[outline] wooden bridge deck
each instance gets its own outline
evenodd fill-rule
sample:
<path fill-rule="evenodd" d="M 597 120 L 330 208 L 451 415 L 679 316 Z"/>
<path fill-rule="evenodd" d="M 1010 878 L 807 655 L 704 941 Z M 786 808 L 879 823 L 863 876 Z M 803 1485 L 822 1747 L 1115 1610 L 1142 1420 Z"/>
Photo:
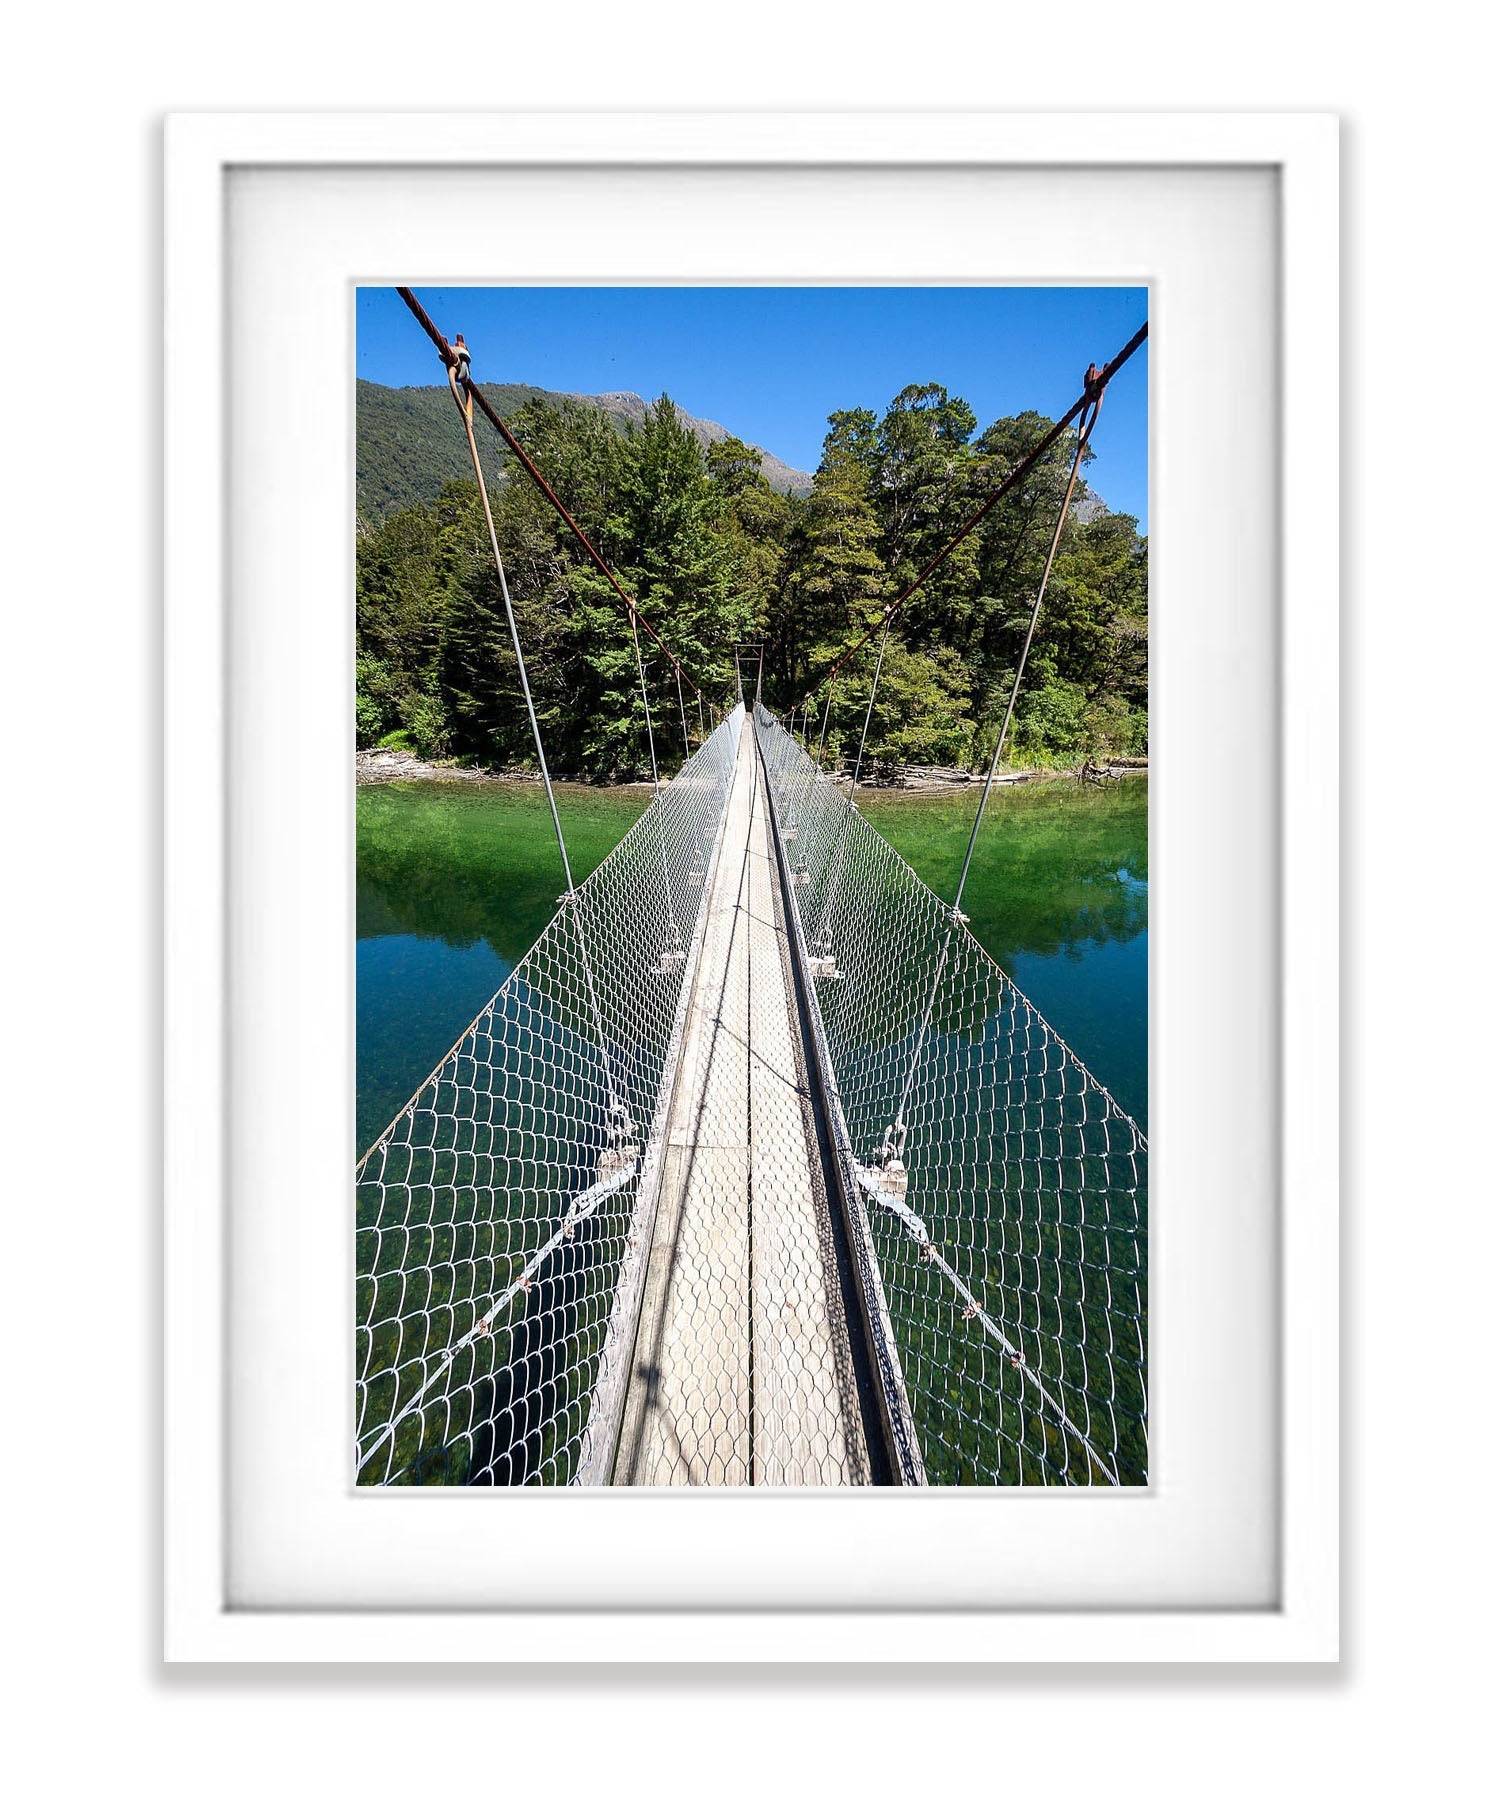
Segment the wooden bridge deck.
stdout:
<path fill-rule="evenodd" d="M 839 1271 L 839 1249 L 809 1090 L 764 779 L 751 728 L 742 735 L 719 856 L 711 878 L 705 934 L 687 1019 L 615 1480 L 636 1485 L 850 1485 L 872 1479 Z"/>

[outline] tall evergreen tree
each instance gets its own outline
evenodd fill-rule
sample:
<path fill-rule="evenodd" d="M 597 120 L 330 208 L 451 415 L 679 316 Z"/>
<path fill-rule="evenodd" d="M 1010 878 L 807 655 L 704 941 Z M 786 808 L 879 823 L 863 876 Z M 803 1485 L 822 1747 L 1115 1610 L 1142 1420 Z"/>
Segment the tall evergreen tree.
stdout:
<path fill-rule="evenodd" d="M 800 557 L 792 578 L 783 629 L 775 644 L 774 667 L 793 687 L 803 685 L 815 668 L 820 648 L 844 643 L 873 623 L 889 593 L 889 583 L 880 552 L 880 528 L 870 491 L 869 461 L 864 446 L 864 420 L 857 415 L 835 415 L 801 520 Z"/>
<path fill-rule="evenodd" d="M 514 425 L 539 467 L 668 644 L 713 696 L 728 686 L 735 640 L 765 640 L 767 697 L 775 707 L 795 703 L 1050 426 L 1038 413 L 998 420 L 976 437 L 973 410 L 938 384 L 906 387 L 882 416 L 861 407 L 831 413 L 813 491 L 802 499 L 775 493 L 760 472 L 758 452 L 734 437 L 703 448 L 665 395 L 636 430 L 622 433 L 592 407 L 528 402 Z M 428 755 L 454 753 L 492 764 L 531 759 L 530 733 L 476 488 L 454 481 L 433 501 L 401 510 L 356 539 L 356 725 L 360 742 L 404 742 Z M 994 742 L 1066 482 L 1072 447 L 1065 435 L 906 605 L 890 635 L 870 747 L 884 761 L 982 759 Z M 646 768 L 646 743 L 627 610 L 534 486 L 504 458 L 491 491 L 495 520 L 550 760 L 563 772 L 618 776 Z M 1067 523 L 1017 709 L 1013 753 L 1020 758 L 1144 747 L 1146 722 L 1147 547 L 1133 520 L 1105 509 L 1083 490 Z M 850 749 L 862 723 L 874 646 L 840 678 L 830 716 L 830 740 Z M 665 766 L 680 741 L 672 667 L 643 633 L 642 647 Z"/>

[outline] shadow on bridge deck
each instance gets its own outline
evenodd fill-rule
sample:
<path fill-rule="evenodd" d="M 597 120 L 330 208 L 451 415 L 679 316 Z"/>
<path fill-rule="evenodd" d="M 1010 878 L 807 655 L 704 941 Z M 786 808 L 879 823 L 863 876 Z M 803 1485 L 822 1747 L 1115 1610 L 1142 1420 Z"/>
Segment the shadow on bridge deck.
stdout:
<path fill-rule="evenodd" d="M 670 1117 L 654 1235 L 615 1471 L 617 1485 L 846 1485 L 870 1483 L 873 1470 L 860 1398 L 859 1339 L 848 1330 L 837 1223 L 829 1206 L 823 1151 L 811 1101 L 762 770 L 752 730 L 741 738 Z"/>

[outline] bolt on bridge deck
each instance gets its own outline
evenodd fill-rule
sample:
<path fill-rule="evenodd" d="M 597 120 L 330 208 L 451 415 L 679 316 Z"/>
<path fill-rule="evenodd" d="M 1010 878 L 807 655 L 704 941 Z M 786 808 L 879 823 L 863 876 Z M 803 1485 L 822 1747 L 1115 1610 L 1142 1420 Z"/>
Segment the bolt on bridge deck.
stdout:
<path fill-rule="evenodd" d="M 658 1206 L 615 1481 L 651 1485 L 847 1485 L 871 1480 L 855 1360 L 845 1313 L 834 1220 L 827 1201 L 821 1147 L 811 1103 L 765 789 L 753 732 L 741 737 L 670 1116 Z"/>

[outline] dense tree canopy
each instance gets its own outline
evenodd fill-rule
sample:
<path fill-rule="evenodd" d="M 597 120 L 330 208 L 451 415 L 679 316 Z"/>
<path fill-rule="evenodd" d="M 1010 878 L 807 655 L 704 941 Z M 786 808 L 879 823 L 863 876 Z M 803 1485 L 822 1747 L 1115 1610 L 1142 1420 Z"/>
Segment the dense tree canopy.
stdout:
<path fill-rule="evenodd" d="M 703 448 L 664 395 L 637 429 L 622 433 L 596 409 L 531 401 L 511 421 L 522 442 L 657 630 L 712 699 L 728 693 L 735 640 L 764 640 L 768 704 L 786 708 L 806 692 L 1051 425 L 1038 413 L 998 420 L 979 433 L 972 408 L 934 383 L 903 388 L 881 418 L 866 408 L 833 413 L 811 494 L 790 497 L 768 486 L 752 448 L 731 437 Z M 476 487 L 455 479 L 435 501 L 394 512 L 357 542 L 357 740 L 402 742 L 422 753 L 509 764 L 530 758 L 529 728 Z M 912 598 L 889 635 L 868 741 L 877 760 L 935 763 L 978 762 L 993 749 L 1073 454 L 1065 435 Z M 603 777 L 640 771 L 647 757 L 630 624 L 618 599 L 528 480 L 508 470 L 492 494 L 498 536 L 550 760 L 562 771 Z M 1020 761 L 1146 749 L 1147 545 L 1130 517 L 1110 512 L 1088 493 L 1071 510 L 1022 688 L 1007 754 Z M 876 651 L 873 643 L 836 681 L 828 716 L 829 744 L 849 753 L 864 721 Z M 643 639 L 654 708 L 674 726 L 678 707 L 669 663 Z M 680 745 L 680 730 L 662 729 L 662 746 Z"/>

